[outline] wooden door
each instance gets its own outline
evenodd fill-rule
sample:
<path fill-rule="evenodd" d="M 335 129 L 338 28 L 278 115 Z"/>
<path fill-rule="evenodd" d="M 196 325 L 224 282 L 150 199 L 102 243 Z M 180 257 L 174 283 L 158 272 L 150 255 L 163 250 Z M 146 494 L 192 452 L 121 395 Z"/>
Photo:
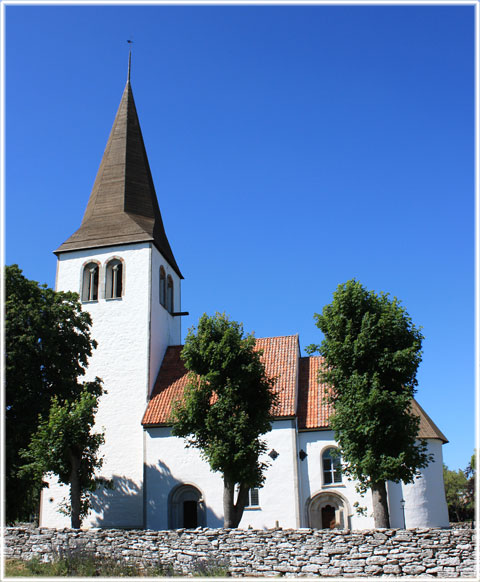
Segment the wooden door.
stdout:
<path fill-rule="evenodd" d="M 335 509 L 332 505 L 327 505 L 322 508 L 322 529 L 332 529 L 336 526 L 335 513 Z"/>

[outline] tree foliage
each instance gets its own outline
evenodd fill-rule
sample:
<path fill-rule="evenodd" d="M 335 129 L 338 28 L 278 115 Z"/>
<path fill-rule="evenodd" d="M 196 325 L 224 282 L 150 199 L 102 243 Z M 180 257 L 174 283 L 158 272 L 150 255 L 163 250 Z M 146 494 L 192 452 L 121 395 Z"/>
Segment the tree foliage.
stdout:
<path fill-rule="evenodd" d="M 9 523 L 19 520 L 29 520 L 37 510 L 41 481 L 30 474 L 19 475 L 19 468 L 23 462 L 19 455 L 19 451 L 28 447 L 31 437 L 38 427 L 38 416 L 47 417 L 51 401 L 55 395 L 60 401 L 77 398 L 84 387 L 76 379 L 84 373 L 88 358 L 96 345 L 89 332 L 91 321 L 89 314 L 82 311 L 77 294 L 58 292 L 25 277 L 17 265 L 5 267 L 5 367 L 6 437 L 5 442 L 6 518 Z"/>
<path fill-rule="evenodd" d="M 470 521 L 474 519 L 475 509 L 475 455 L 474 453 L 469 464 L 465 470 L 452 471 L 444 463 L 443 468 L 443 476 L 445 489 L 445 493 L 448 509 L 449 517 L 449 521 L 454 522 L 459 522 Z"/>
<path fill-rule="evenodd" d="M 330 425 L 341 448 L 344 461 L 343 471 L 360 482 L 364 489 L 371 488 L 373 496 L 376 527 L 390 527 L 385 484 L 386 480 L 411 482 L 419 468 L 426 466 L 430 460 L 425 443 L 417 441 L 419 418 L 411 414 L 410 407 L 417 383 L 416 372 L 421 359 L 422 335 L 397 299 L 365 289 L 357 280 L 351 280 L 337 287 L 332 303 L 324 307 L 322 314 L 315 314 L 316 324 L 326 336 L 320 346 L 309 346 L 308 351 L 318 350 L 325 360 L 326 366 L 321 372 L 321 380 L 333 387 L 330 397 L 334 411 L 330 419 Z"/>
<path fill-rule="evenodd" d="M 465 475 L 467 479 L 466 497 L 467 503 L 467 510 L 470 517 L 467 519 L 474 519 L 475 513 L 475 502 L 476 480 L 476 453 L 474 453 L 471 458 L 470 462 L 465 470 Z"/>
<path fill-rule="evenodd" d="M 90 493 L 97 488 L 99 481 L 95 476 L 95 470 L 100 469 L 104 461 L 98 454 L 98 449 L 105 442 L 103 433 L 92 433 L 98 406 L 98 399 L 102 394 L 102 384 L 98 378 L 93 382 L 85 382 L 82 391 L 75 400 L 60 401 L 58 397 L 53 397 L 48 417 L 40 419 L 37 430 L 32 437 L 28 449 L 21 451 L 20 455 L 26 462 L 20 472 L 33 474 L 40 480 L 45 473 L 54 473 L 62 484 L 70 485 L 70 503 L 64 510 L 71 518 L 72 528 L 79 528 L 83 517 L 87 514 L 90 506 Z"/>
<path fill-rule="evenodd" d="M 188 333 L 181 356 L 190 374 L 183 401 L 176 404 L 173 414 L 173 435 L 187 438 L 188 445 L 199 448 L 213 471 L 222 473 L 224 481 L 224 518 L 226 527 L 236 527 L 240 521 L 250 488 L 261 486 L 267 464 L 259 458 L 267 446 L 260 436 L 271 430 L 271 410 L 276 398 L 272 390 L 274 381 L 266 376 L 260 352 L 255 350 L 255 338 L 250 335 L 244 337 L 243 328 L 239 323 L 229 320 L 226 315 L 217 313 L 213 318 L 204 314 L 199 321 L 197 329 L 193 328 Z M 239 487 L 235 502 L 235 486 Z"/>

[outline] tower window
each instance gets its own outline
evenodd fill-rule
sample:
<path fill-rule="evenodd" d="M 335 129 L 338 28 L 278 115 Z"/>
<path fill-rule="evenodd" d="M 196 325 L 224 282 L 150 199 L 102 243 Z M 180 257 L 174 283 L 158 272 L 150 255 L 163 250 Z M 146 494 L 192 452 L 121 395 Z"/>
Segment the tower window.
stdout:
<path fill-rule="evenodd" d="M 106 270 L 106 278 L 105 297 L 106 299 L 121 298 L 123 290 L 123 263 L 118 259 L 112 259 L 107 263 Z"/>
<path fill-rule="evenodd" d="M 92 301 L 98 301 L 98 291 L 99 271 L 99 267 L 97 263 L 92 262 L 85 265 L 83 270 L 82 287 L 82 292 L 81 296 L 83 302 Z"/>
<path fill-rule="evenodd" d="M 161 266 L 160 269 L 160 277 L 159 282 L 160 286 L 159 291 L 160 304 L 165 307 L 166 307 L 166 277 L 165 270 L 163 266 Z"/>
<path fill-rule="evenodd" d="M 173 313 L 174 307 L 174 299 L 173 295 L 174 291 L 173 282 L 172 276 L 168 275 L 167 280 L 167 306 L 166 304 L 167 310 L 171 313 Z"/>
<path fill-rule="evenodd" d="M 324 451 L 322 456 L 323 470 L 323 481 L 325 485 L 337 483 L 342 483 L 341 462 L 341 456 L 339 451 L 337 448 L 331 447 Z"/>

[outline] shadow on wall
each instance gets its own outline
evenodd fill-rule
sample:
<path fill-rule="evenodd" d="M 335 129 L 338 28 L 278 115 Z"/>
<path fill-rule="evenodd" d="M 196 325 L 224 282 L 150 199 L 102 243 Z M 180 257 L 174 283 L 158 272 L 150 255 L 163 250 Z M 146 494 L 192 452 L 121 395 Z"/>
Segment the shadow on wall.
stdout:
<path fill-rule="evenodd" d="M 159 460 L 156 465 L 146 465 L 144 475 L 146 508 L 146 528 L 162 530 L 172 528 L 205 526 L 217 528 L 223 526 L 223 518 L 218 516 L 209 505 L 208 500 L 193 479 L 187 483 L 179 480 L 173 476 L 168 466 Z M 91 525 L 95 527 L 130 527 L 141 528 L 143 520 L 143 508 L 144 490 L 136 482 L 124 476 L 112 475 L 114 489 L 99 487 L 91 496 L 91 509 L 94 514 Z M 192 496 L 180 495 L 184 489 L 188 492 L 195 490 L 199 494 Z M 184 523 L 184 508 L 189 512 L 191 522 Z M 192 516 L 195 512 L 196 517 Z"/>
<path fill-rule="evenodd" d="M 127 525 L 141 527 L 142 515 L 143 490 L 136 482 L 124 476 L 112 475 L 111 479 L 115 488 L 111 489 L 101 486 L 96 491 L 91 494 L 91 510 L 94 514 L 92 521 L 92 527 L 123 527 Z"/>
<path fill-rule="evenodd" d="M 195 478 L 192 474 L 192 479 L 187 482 L 179 480 L 173 476 L 171 470 L 166 464 L 159 460 L 155 465 L 148 465 L 145 472 L 146 492 L 146 501 L 147 527 L 154 529 L 167 529 L 171 528 L 204 526 L 216 528 L 223 527 L 223 518 L 218 516 L 213 510 L 210 505 L 213 500 L 210 500 L 195 482 Z M 190 511 L 197 512 L 197 518 L 193 517 L 190 526 L 187 517 L 182 514 L 184 509 Z M 181 495 L 183 490 L 186 495 Z M 180 502 L 181 508 L 177 507 Z"/>

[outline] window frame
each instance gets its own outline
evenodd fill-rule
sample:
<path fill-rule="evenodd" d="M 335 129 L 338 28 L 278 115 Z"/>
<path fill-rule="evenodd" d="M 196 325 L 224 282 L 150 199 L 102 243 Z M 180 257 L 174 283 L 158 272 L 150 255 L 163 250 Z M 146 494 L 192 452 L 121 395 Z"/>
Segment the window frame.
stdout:
<path fill-rule="evenodd" d="M 113 256 L 105 261 L 104 295 L 106 301 L 123 299 L 125 287 L 125 268 L 124 261 L 121 257 Z M 120 279 L 120 294 L 113 294 L 113 286 L 115 280 L 113 270 L 120 265 L 120 278 L 117 273 L 116 281 L 117 291 L 118 293 L 118 289 L 119 279 Z M 115 263 L 113 267 L 111 263 Z M 111 290 L 107 289 L 111 286 Z"/>
<path fill-rule="evenodd" d="M 167 289 L 166 284 L 167 278 L 165 269 L 163 265 L 161 265 L 159 271 L 159 301 L 162 306 L 166 308 L 167 301 L 166 296 L 167 298 Z M 163 296 L 163 302 L 162 299 L 162 294 Z"/>
<path fill-rule="evenodd" d="M 171 274 L 167 275 L 166 298 L 166 308 L 167 310 L 171 315 L 174 311 L 174 283 Z"/>
<path fill-rule="evenodd" d="M 81 274 L 81 291 L 80 295 L 82 303 L 93 303 L 98 302 L 99 298 L 100 284 L 99 286 L 100 278 L 100 270 L 101 266 L 99 261 L 94 260 L 90 260 L 83 264 Z M 92 296 L 90 284 L 91 286 L 92 276 L 91 272 L 92 270 L 92 266 L 94 266 L 96 270 L 96 274 L 93 275 L 94 279 L 94 288 L 96 285 L 96 297 L 89 298 Z M 87 275 L 87 268 L 90 272 L 90 275 Z"/>
<path fill-rule="evenodd" d="M 245 509 L 259 509 L 260 507 L 260 497 L 259 492 L 260 488 L 256 487 L 249 489 L 247 502 L 244 508 Z M 252 498 L 256 501 L 256 503 L 253 503 Z"/>
<path fill-rule="evenodd" d="M 321 458 L 322 482 L 323 486 L 328 487 L 335 487 L 343 485 L 343 475 L 341 471 L 342 463 L 342 458 L 339 447 L 329 446 L 322 451 Z M 330 451 L 337 451 L 338 454 L 332 456 Z M 327 461 L 330 465 L 327 469 L 326 465 Z M 327 475 L 328 475 L 331 480 L 327 480 Z"/>

